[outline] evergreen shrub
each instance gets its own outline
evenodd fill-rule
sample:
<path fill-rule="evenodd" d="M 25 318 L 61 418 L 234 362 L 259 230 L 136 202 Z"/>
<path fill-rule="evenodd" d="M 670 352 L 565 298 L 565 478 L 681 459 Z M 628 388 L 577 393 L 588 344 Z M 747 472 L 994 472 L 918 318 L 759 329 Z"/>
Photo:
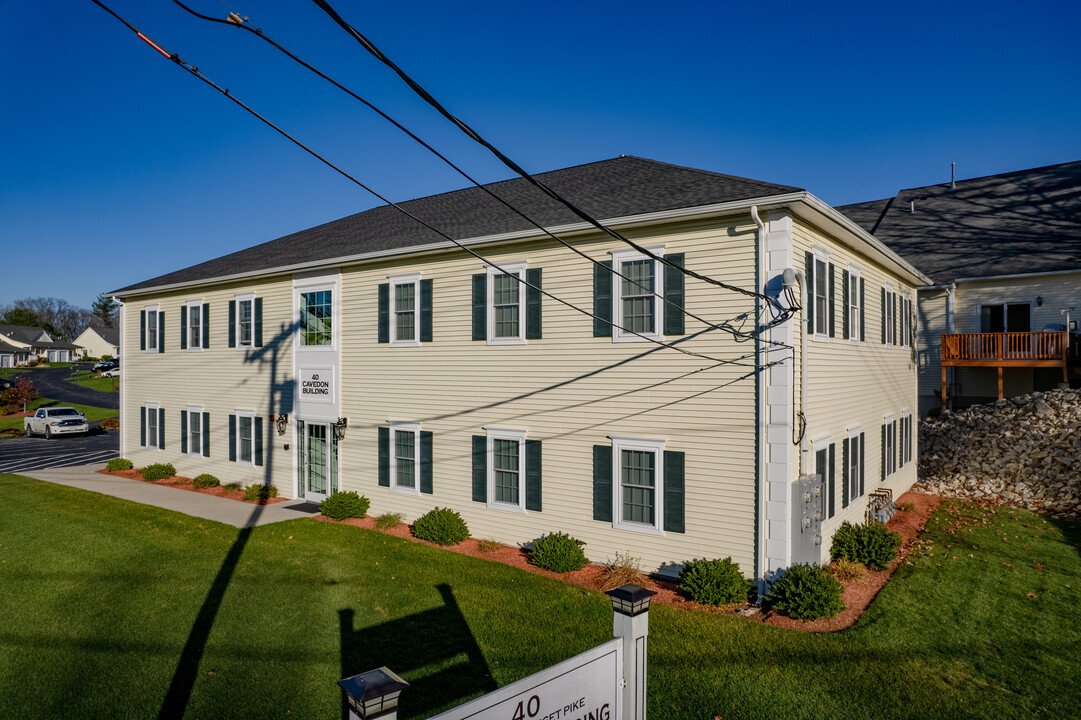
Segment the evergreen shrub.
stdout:
<path fill-rule="evenodd" d="M 114 458 L 107 461 L 106 471 L 119 471 L 128 470 L 133 468 L 133 463 L 129 460 L 122 458 Z"/>
<path fill-rule="evenodd" d="M 875 522 L 859 525 L 854 525 L 846 521 L 836 531 L 831 547 L 831 559 L 836 560 L 844 559 L 858 562 L 873 570 L 883 570 L 894 560 L 900 547 L 902 540 L 899 533 L 889 530 L 885 525 Z"/>
<path fill-rule="evenodd" d="M 843 587 L 836 579 L 825 572 L 820 566 L 813 564 L 798 564 L 788 568 L 779 580 L 774 583 L 765 599 L 766 608 L 777 610 L 795 619 L 802 620 L 813 620 L 833 617 L 846 608 L 842 600 Z"/>
<path fill-rule="evenodd" d="M 340 491 L 334 493 L 320 503 L 320 512 L 325 516 L 337 520 L 343 520 L 349 518 L 361 518 L 365 516 L 370 506 L 370 500 L 353 491 Z"/>
<path fill-rule="evenodd" d="M 588 563 L 587 559 L 582 549 L 585 543 L 562 532 L 557 532 L 543 536 L 535 541 L 530 556 L 531 562 L 539 567 L 559 573 L 580 570 Z"/>
<path fill-rule="evenodd" d="M 257 501 L 266 500 L 278 496 L 278 489 L 273 485 L 267 485 L 256 483 L 247 486 L 244 490 L 243 500 L 248 501 Z"/>
<path fill-rule="evenodd" d="M 219 479 L 212 475 L 203 473 L 199 475 L 192 480 L 193 487 L 202 488 L 216 487 L 220 485 Z"/>
<path fill-rule="evenodd" d="M 720 605 L 746 602 L 753 585 L 751 581 L 744 577 L 737 564 L 729 557 L 722 559 L 695 559 L 685 563 L 678 577 L 678 587 L 692 600 L 701 604 Z"/>
<path fill-rule="evenodd" d="M 141 472 L 144 481 L 151 482 L 172 477 L 177 474 L 176 470 L 172 464 L 166 463 L 162 464 L 154 464 L 144 467 Z"/>
<path fill-rule="evenodd" d="M 436 507 L 413 522 L 412 533 L 415 537 L 441 545 L 455 545 L 469 537 L 469 531 L 465 522 L 458 513 L 448 508 Z"/>

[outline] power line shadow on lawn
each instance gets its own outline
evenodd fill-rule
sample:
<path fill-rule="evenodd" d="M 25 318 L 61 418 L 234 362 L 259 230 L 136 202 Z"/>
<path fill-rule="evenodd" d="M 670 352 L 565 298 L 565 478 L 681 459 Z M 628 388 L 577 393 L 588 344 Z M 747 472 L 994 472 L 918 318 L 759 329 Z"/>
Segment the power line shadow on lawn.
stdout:
<path fill-rule="evenodd" d="M 354 628 L 354 611 L 350 609 L 339 610 L 341 659 L 341 676 L 346 677 L 384 666 L 400 675 L 413 675 L 410 687 L 402 695 L 401 706 L 406 716 L 427 717 L 448 704 L 496 689 L 496 683 L 448 584 L 435 586 L 444 600 L 442 606 L 373 627 Z M 343 696 L 342 719 L 348 720 L 348 710 Z M 415 672 L 430 669 L 427 674 L 416 678 Z"/>

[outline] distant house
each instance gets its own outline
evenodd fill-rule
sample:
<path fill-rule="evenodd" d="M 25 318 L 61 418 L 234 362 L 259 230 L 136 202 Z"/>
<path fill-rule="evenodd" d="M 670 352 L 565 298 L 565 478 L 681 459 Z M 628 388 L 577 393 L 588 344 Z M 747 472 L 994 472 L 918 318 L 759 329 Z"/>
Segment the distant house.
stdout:
<path fill-rule="evenodd" d="M 11 325 L 0 325 L 0 340 L 22 352 L 26 359 L 16 361 L 14 357 L 15 353 L 11 353 L 13 364 L 24 364 L 32 360 L 43 359 L 53 362 L 71 362 L 77 354 L 78 349 L 75 344 L 56 339 L 42 328 Z"/>
<path fill-rule="evenodd" d="M 0 337 L 0 368 L 9 368 L 27 364 L 32 358 L 28 348 L 18 346 L 8 342 L 2 337 Z"/>
<path fill-rule="evenodd" d="M 893 198 L 837 208 L 930 277 L 936 284 L 918 288 L 920 411 L 924 412 L 945 402 L 954 409 L 1079 381 L 1077 321 L 1081 319 L 1081 161 L 904 190 Z"/>
<path fill-rule="evenodd" d="M 75 339 L 74 344 L 81 349 L 82 357 L 90 357 L 101 358 L 106 355 L 116 358 L 119 354 L 119 328 L 102 328 L 88 327 Z"/>

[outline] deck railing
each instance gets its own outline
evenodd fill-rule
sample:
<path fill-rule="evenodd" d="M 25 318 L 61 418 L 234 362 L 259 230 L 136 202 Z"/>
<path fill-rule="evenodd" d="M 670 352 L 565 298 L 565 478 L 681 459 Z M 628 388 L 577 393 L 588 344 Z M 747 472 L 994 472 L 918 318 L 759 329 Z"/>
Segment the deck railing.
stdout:
<path fill-rule="evenodd" d="M 1075 357 L 1078 351 L 1078 339 L 1068 337 L 1067 331 L 1038 331 L 1032 332 L 974 333 L 942 334 L 942 362 L 991 361 L 1056 361 L 1067 362 L 1072 353 Z"/>

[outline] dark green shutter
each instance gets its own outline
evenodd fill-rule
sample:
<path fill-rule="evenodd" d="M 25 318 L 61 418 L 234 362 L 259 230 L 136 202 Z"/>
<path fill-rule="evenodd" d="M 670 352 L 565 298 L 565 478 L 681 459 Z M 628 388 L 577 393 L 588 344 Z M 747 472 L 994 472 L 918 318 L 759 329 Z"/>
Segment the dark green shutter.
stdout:
<path fill-rule="evenodd" d="M 210 334 L 210 327 L 209 329 L 210 317 L 209 304 L 205 302 L 202 306 L 202 348 L 206 349 L 210 348 L 209 338 Z"/>
<path fill-rule="evenodd" d="M 140 314 L 140 350 L 146 351 L 146 311 L 141 309 Z"/>
<path fill-rule="evenodd" d="M 187 334 L 187 306 L 182 305 L 180 309 L 180 349 L 187 349 L 188 345 Z"/>
<path fill-rule="evenodd" d="M 389 343 L 389 283 L 380 283 L 377 289 L 377 343 Z"/>
<path fill-rule="evenodd" d="M 865 446 L 866 442 L 865 437 L 865 433 L 860 432 L 859 453 L 859 469 L 860 473 L 859 482 L 859 492 L 860 496 L 863 496 L 865 489 Z"/>
<path fill-rule="evenodd" d="M 162 408 L 158 408 L 158 449 L 161 450 L 165 449 L 165 410 Z"/>
<path fill-rule="evenodd" d="M 887 298 L 886 289 L 882 287 L 881 294 L 881 341 L 884 345 L 886 342 L 886 330 L 887 326 L 886 322 L 887 316 L 886 317 Z"/>
<path fill-rule="evenodd" d="M 476 502 L 487 502 L 487 437 L 474 435 L 472 439 L 472 500 Z"/>
<path fill-rule="evenodd" d="M 188 416 L 186 410 L 181 410 L 180 415 L 181 441 L 181 454 L 187 454 L 188 450 Z"/>
<path fill-rule="evenodd" d="M 202 412 L 202 430 L 201 434 L 202 448 L 202 455 L 205 457 L 210 457 L 209 439 L 210 435 L 210 429 L 209 412 Z"/>
<path fill-rule="evenodd" d="M 528 284 L 525 289 L 526 303 L 526 339 L 542 339 L 542 294 L 539 290 L 542 286 L 542 270 L 538 268 L 526 269 L 525 279 Z"/>
<path fill-rule="evenodd" d="M 859 309 L 860 313 L 859 318 L 860 320 L 859 335 L 860 342 L 865 341 L 866 316 L 865 293 L 865 287 L 864 280 L 861 276 L 859 280 Z"/>
<path fill-rule="evenodd" d="M 236 462 L 237 456 L 236 440 L 237 428 L 237 419 L 235 414 L 229 414 L 229 461 Z"/>
<path fill-rule="evenodd" d="M 835 337 L 835 294 L 835 267 L 833 263 L 828 263 L 828 286 L 829 300 L 828 304 L 829 310 L 828 331 L 829 337 Z"/>
<path fill-rule="evenodd" d="M 897 292 L 892 295 L 894 300 L 893 327 L 893 331 L 894 345 L 901 345 L 899 334 L 898 336 L 899 325 L 900 303 L 900 296 Z"/>
<path fill-rule="evenodd" d="M 262 315 L 263 297 L 256 297 L 253 301 L 253 307 L 254 343 L 254 347 L 263 347 L 263 313 Z"/>
<path fill-rule="evenodd" d="M 420 342 L 431 342 L 433 338 L 433 281 L 430 279 L 422 279 L 420 282 Z"/>
<path fill-rule="evenodd" d="M 898 424 L 896 420 L 893 423 L 893 434 L 895 445 L 895 449 L 891 471 L 895 471 L 899 465 L 898 460 L 899 453 L 901 449 L 899 445 L 900 441 L 900 437 L 897 432 Z"/>
<path fill-rule="evenodd" d="M 831 518 L 835 515 L 835 485 L 836 477 L 835 458 L 836 443 L 830 443 L 828 451 L 828 509 L 828 517 Z"/>
<path fill-rule="evenodd" d="M 850 278 L 848 270 L 842 270 L 842 325 L 843 339 L 848 339 L 850 336 L 850 320 L 849 316 L 850 312 L 849 308 Z"/>
<path fill-rule="evenodd" d="M 147 434 L 146 406 L 142 406 L 139 408 L 140 412 L 140 446 L 146 446 L 147 442 L 146 434 Z"/>
<path fill-rule="evenodd" d="M 881 477 L 882 481 L 885 481 L 887 473 L 887 455 L 886 451 L 887 443 L 887 439 L 886 430 L 887 424 L 883 423 L 881 427 Z"/>
<path fill-rule="evenodd" d="M 542 511 L 542 443 L 538 440 L 525 440 L 525 508 L 529 511 Z"/>
<path fill-rule="evenodd" d="M 807 323 L 807 332 L 814 335 L 815 329 L 815 301 L 816 297 L 814 275 L 814 257 L 813 253 L 809 251 L 805 253 L 805 269 L 807 289 L 805 293 L 808 308 L 805 308 Z"/>
<path fill-rule="evenodd" d="M 842 508 L 846 508 L 849 503 L 849 475 L 850 471 L 849 456 L 849 448 L 850 444 L 849 439 L 845 438 L 842 444 Z"/>
<path fill-rule="evenodd" d="M 165 353 L 165 328 L 164 313 L 159 310 L 158 313 L 158 324 L 159 328 L 157 342 L 158 340 L 158 353 Z"/>
<path fill-rule="evenodd" d="M 608 445 L 593 445 L 593 517 L 595 521 L 612 522 L 613 518 L 612 497 L 613 468 L 612 461 L 612 447 Z"/>
<path fill-rule="evenodd" d="M 254 458 L 256 466 L 263 466 L 264 443 L 263 434 L 263 418 L 257 415 L 254 419 Z"/>
<path fill-rule="evenodd" d="M 420 493 L 433 494 L 433 434 L 429 431 L 420 431 Z"/>
<path fill-rule="evenodd" d="M 682 269 L 684 265 L 685 255 L 681 253 L 665 255 L 665 259 L 672 263 L 675 267 L 665 264 L 664 289 L 665 308 L 664 313 L 664 335 L 681 335 L 685 333 L 685 315 L 683 311 L 685 303 L 685 284 Z"/>
<path fill-rule="evenodd" d="M 232 348 L 236 348 L 236 300 L 229 300 L 228 319 L 229 325 L 228 330 L 228 347 Z"/>
<path fill-rule="evenodd" d="M 487 273 L 480 273 L 472 275 L 472 341 L 486 340 L 487 320 L 487 302 L 486 298 L 487 278 Z"/>
<path fill-rule="evenodd" d="M 664 495 L 663 530 L 672 532 L 681 533 L 685 532 L 685 456 L 684 452 L 664 451 L 663 461 L 664 465 L 663 488 Z"/>
<path fill-rule="evenodd" d="M 612 261 L 602 261 L 594 265 L 593 310 L 594 318 L 593 337 L 612 337 L 612 286 L 613 280 Z"/>
<path fill-rule="evenodd" d="M 386 427 L 378 427 L 378 486 L 390 487 L 390 429 Z"/>

